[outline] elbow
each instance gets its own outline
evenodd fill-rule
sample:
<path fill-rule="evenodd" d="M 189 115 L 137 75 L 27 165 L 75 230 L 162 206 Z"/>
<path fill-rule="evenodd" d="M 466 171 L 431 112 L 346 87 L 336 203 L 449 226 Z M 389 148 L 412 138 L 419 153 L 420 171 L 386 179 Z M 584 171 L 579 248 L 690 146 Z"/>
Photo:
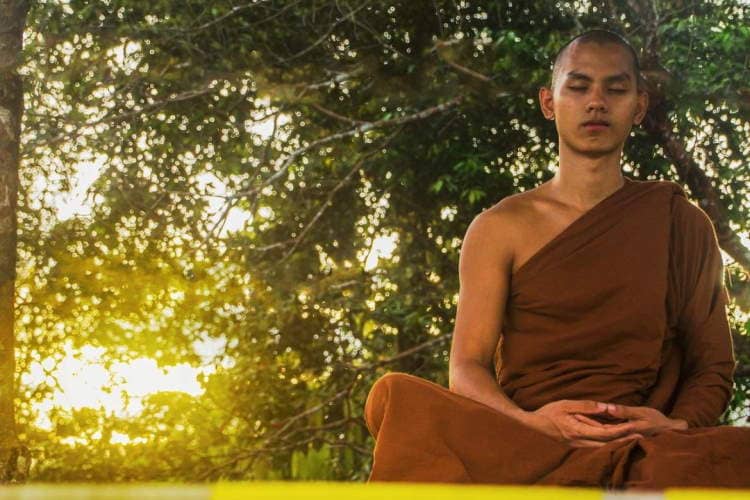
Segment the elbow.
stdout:
<path fill-rule="evenodd" d="M 448 387 L 450 391 L 455 393 L 459 393 L 462 385 L 462 380 L 464 377 L 466 365 L 466 362 L 451 361 L 449 365 L 449 374 Z"/>
<path fill-rule="evenodd" d="M 448 382 L 448 389 L 452 392 L 457 392 L 458 380 L 459 375 L 458 374 L 458 369 L 455 363 L 450 363 L 449 367 Z"/>
<path fill-rule="evenodd" d="M 494 377 L 494 370 L 485 364 L 475 360 L 462 360 L 458 361 L 451 361 L 449 365 L 449 391 L 456 393 L 461 394 L 464 387 L 468 384 L 470 386 L 477 384 L 471 380 L 476 376 L 478 370 L 486 371 Z"/>

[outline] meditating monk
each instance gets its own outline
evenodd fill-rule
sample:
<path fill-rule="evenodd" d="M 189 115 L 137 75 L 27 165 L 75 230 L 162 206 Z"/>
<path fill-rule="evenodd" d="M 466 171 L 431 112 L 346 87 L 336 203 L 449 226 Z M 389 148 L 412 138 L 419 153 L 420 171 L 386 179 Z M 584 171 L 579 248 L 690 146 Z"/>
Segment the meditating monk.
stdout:
<path fill-rule="evenodd" d="M 729 298 L 723 276 L 723 262 L 712 222 L 703 210 L 689 201 L 680 185 L 672 181 L 637 180 L 621 173 L 621 153 L 632 126 L 643 121 L 649 103 L 636 54 L 626 39 L 606 30 L 591 30 L 569 41 L 556 56 L 550 88 L 540 88 L 539 99 L 544 116 L 555 122 L 559 138 L 559 166 L 554 176 L 534 189 L 508 196 L 474 218 L 463 240 L 459 264 L 460 289 L 449 363 L 449 388 L 410 374 L 394 372 L 382 376 L 372 387 L 365 406 L 366 423 L 376 441 L 370 481 L 456 482 L 595 486 L 611 489 L 658 489 L 675 486 L 750 487 L 750 428 L 716 425 L 732 396 L 735 361 L 726 307 Z"/>

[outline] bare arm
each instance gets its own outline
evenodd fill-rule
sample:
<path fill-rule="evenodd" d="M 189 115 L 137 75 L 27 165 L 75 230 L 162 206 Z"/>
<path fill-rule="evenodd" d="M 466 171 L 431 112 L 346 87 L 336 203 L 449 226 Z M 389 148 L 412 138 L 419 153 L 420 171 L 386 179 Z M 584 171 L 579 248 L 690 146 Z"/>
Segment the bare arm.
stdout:
<path fill-rule="evenodd" d="M 503 391 L 494 378 L 493 356 L 500 338 L 512 264 L 512 248 L 505 235 L 512 233 L 508 229 L 504 214 L 486 211 L 478 215 L 469 226 L 462 244 L 459 262 L 459 276 L 460 286 L 457 313 L 451 348 L 449 368 L 449 390 L 480 402 L 510 416 L 523 418 L 526 412 L 517 406 Z"/>
<path fill-rule="evenodd" d="M 638 435 L 631 435 L 633 424 L 604 425 L 596 422 L 579 421 L 576 415 L 601 415 L 607 412 L 607 405 L 588 400 L 573 401 L 565 400 L 553 402 L 533 411 L 526 411 L 517 406 L 504 392 L 495 379 L 493 361 L 495 350 L 500 339 L 513 261 L 512 245 L 508 239 L 512 233 L 506 213 L 486 212 L 477 216 L 470 225 L 463 241 L 459 262 L 460 290 L 449 364 L 449 386 L 450 390 L 486 405 L 510 417 L 523 422 L 555 438 L 565 440 L 574 446 L 602 446 L 605 442 L 618 439 L 629 439 Z"/>

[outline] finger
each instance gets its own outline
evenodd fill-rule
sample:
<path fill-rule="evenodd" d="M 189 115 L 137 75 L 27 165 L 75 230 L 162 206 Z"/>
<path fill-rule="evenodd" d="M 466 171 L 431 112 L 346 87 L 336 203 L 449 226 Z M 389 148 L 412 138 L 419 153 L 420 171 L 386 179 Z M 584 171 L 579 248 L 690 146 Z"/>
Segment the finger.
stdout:
<path fill-rule="evenodd" d="M 641 439 L 645 437 L 641 434 L 639 433 L 634 433 L 612 440 L 615 442 L 627 441 L 635 439 Z"/>
<path fill-rule="evenodd" d="M 575 418 L 581 422 L 586 423 L 590 425 L 599 427 L 603 427 L 605 424 L 602 423 L 581 414 L 573 414 L 574 418 Z"/>
<path fill-rule="evenodd" d="M 568 442 L 573 447 L 579 448 L 580 447 L 599 447 L 603 446 L 607 443 L 603 441 L 588 440 L 584 439 L 577 439 Z"/>
<path fill-rule="evenodd" d="M 598 447 L 606 445 L 610 443 L 623 442 L 631 441 L 639 438 L 643 438 L 643 436 L 639 434 L 630 434 L 625 436 L 607 441 L 601 441 L 582 439 L 575 440 L 575 442 L 570 444 L 576 447 Z"/>
<path fill-rule="evenodd" d="M 633 433 L 637 433 L 645 435 L 652 433 L 654 429 L 653 425 L 647 421 L 632 421 L 633 424 L 631 430 Z"/>
<path fill-rule="evenodd" d="M 591 414 L 607 414 L 607 404 L 603 402 L 599 402 L 590 400 L 568 400 L 564 406 L 564 409 L 570 413 Z"/>
<path fill-rule="evenodd" d="M 640 408 L 635 406 L 631 406 L 619 404 L 615 404 L 609 403 L 607 406 L 607 413 L 612 416 L 619 418 L 632 419 L 641 417 L 642 413 Z"/>
<path fill-rule="evenodd" d="M 611 424 L 605 425 L 605 429 L 610 432 L 613 437 L 618 438 L 622 437 L 626 437 L 635 433 L 640 433 L 642 426 L 639 426 L 637 422 L 631 421 L 618 424 Z"/>
<path fill-rule="evenodd" d="M 633 423 L 629 422 L 611 425 L 607 424 L 600 427 L 587 424 L 573 419 L 571 426 L 577 438 L 600 440 L 608 441 L 633 432 Z"/>
<path fill-rule="evenodd" d="M 638 432 L 644 427 L 644 423 L 640 421 L 632 420 L 619 423 L 614 423 L 604 424 L 603 428 L 616 434 L 619 433 Z"/>
<path fill-rule="evenodd" d="M 597 441 L 590 439 L 581 439 L 575 440 L 579 443 L 582 443 L 578 446 L 585 446 L 589 447 L 598 446 L 602 446 L 606 445 L 610 443 L 620 443 L 630 441 L 632 441 L 636 439 L 643 438 L 643 436 L 639 434 L 628 434 L 627 436 L 623 436 L 618 438 L 607 441 Z"/>

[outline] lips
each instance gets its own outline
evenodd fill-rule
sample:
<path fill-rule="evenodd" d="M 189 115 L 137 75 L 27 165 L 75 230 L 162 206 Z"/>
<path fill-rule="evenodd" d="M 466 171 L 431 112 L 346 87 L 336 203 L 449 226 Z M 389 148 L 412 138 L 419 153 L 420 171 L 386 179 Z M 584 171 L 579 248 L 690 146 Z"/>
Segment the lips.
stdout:
<path fill-rule="evenodd" d="M 593 121 L 584 122 L 583 127 L 588 133 L 603 131 L 608 129 L 609 125 L 607 122 L 598 120 L 591 120 Z"/>

